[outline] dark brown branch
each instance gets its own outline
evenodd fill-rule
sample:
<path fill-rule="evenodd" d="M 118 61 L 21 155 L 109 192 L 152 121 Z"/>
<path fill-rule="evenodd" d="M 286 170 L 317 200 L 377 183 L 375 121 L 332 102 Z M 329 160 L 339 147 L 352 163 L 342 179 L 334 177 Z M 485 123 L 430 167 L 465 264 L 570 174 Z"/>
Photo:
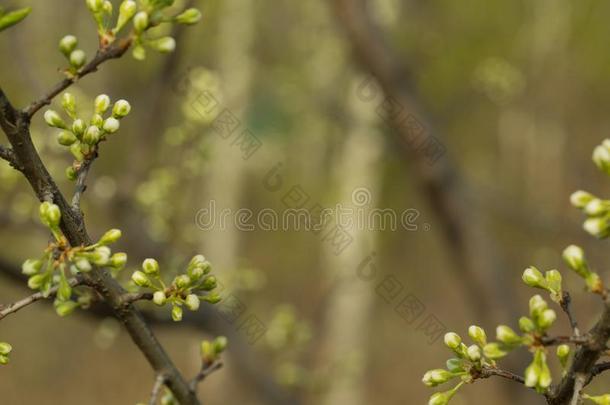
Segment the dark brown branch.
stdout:
<path fill-rule="evenodd" d="M 596 364 L 600 358 L 607 349 L 607 343 L 610 337 L 610 300 L 606 300 L 603 312 L 599 320 L 589 333 L 590 339 L 589 343 L 580 347 L 576 352 L 570 368 L 565 376 L 561 381 L 553 392 L 548 402 L 552 405 L 569 405 L 578 389 L 577 383 L 581 381 L 587 381 L 591 379 L 596 370 Z"/>
<path fill-rule="evenodd" d="M 76 181 L 75 190 L 72 200 L 72 209 L 80 215 L 82 214 L 80 208 L 80 202 L 82 195 L 85 191 L 87 187 L 86 184 L 87 177 L 93 163 L 98 156 L 98 150 L 97 145 L 91 152 L 90 156 L 86 157 L 77 171 L 77 177 Z"/>
<path fill-rule="evenodd" d="M 7 161 L 10 165 L 18 170 L 19 170 L 18 162 L 17 161 L 11 148 L 6 147 L 2 145 L 0 145 L 0 158 Z"/>
<path fill-rule="evenodd" d="M 591 343 L 591 338 L 587 335 L 582 336 L 568 336 L 546 337 L 542 338 L 541 341 L 542 345 L 547 346 L 554 346 L 564 344 L 585 345 Z"/>
<path fill-rule="evenodd" d="M 88 245 L 92 244 L 81 215 L 75 213 L 59 189 L 40 158 L 30 136 L 29 124 L 31 115 L 74 81 L 63 82 L 40 101 L 34 103 L 23 112 L 16 110 L 0 88 L 0 126 L 6 134 L 17 158 L 22 166 L 22 171 L 40 201 L 51 201 L 58 205 L 62 213 L 60 228 L 72 246 Z M 121 298 L 125 291 L 111 276 L 108 270 L 95 267 L 87 277 L 113 310 L 115 315 L 124 325 L 134 342 L 140 349 L 156 372 L 167 376 L 167 385 L 181 404 L 186 405 L 199 404 L 200 402 L 156 338 L 140 313 L 133 305 L 124 306 Z M 123 55 L 130 42 L 120 42 L 124 45 L 110 46 L 114 51 L 107 53 L 101 50 L 94 60 L 87 65 L 87 71 L 93 71 L 104 60 Z"/>
<path fill-rule="evenodd" d="M 562 298 L 560 304 L 562 309 L 567 316 L 570 323 L 570 325 L 575 336 L 581 335 L 579 330 L 577 322 L 571 310 L 571 295 L 567 292 L 563 292 Z"/>
<path fill-rule="evenodd" d="M 79 70 L 74 76 L 64 79 L 58 83 L 47 93 L 37 100 L 31 103 L 24 111 L 28 120 L 32 118 L 35 113 L 44 106 L 50 104 L 53 98 L 83 77 L 96 71 L 101 64 L 108 60 L 119 58 L 125 53 L 132 43 L 131 36 L 117 41 L 97 51 L 95 57 Z"/>
<path fill-rule="evenodd" d="M 479 375 L 475 375 L 475 378 L 489 378 L 495 376 L 503 378 L 508 380 L 525 386 L 525 382 L 524 378 L 520 376 L 509 371 L 495 368 L 486 367 L 481 370 Z M 543 395 L 548 398 L 548 393 Z"/>

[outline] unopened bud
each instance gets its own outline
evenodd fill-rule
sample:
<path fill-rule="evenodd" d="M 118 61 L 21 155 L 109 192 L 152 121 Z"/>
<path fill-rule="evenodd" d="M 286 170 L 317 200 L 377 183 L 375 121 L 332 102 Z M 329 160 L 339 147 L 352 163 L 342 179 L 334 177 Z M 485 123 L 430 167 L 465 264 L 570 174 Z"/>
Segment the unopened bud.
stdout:
<path fill-rule="evenodd" d="M 120 253 L 116 253 L 111 256 L 109 265 L 114 268 L 119 270 L 123 269 L 126 264 L 127 260 L 127 254 L 123 252 L 118 252 Z"/>
<path fill-rule="evenodd" d="M 93 251 L 92 258 L 92 262 L 96 265 L 100 266 L 104 266 L 108 264 L 110 260 L 111 252 L 111 250 L 106 246 L 101 246 L 97 248 Z"/>
<path fill-rule="evenodd" d="M 467 351 L 467 355 L 469 359 L 473 362 L 478 362 L 481 358 L 482 355 L 481 350 L 478 345 L 472 345 L 468 347 Z"/>
<path fill-rule="evenodd" d="M 22 273 L 29 276 L 36 274 L 40 271 L 44 263 L 40 260 L 32 259 L 27 259 L 22 265 Z"/>
<path fill-rule="evenodd" d="M 462 342 L 462 341 L 459 335 L 453 332 L 448 332 L 450 333 L 445 334 L 444 339 L 446 346 L 453 350 L 455 350 L 459 347 Z"/>
<path fill-rule="evenodd" d="M 128 101 L 121 99 L 116 102 L 113 107 L 112 113 L 113 117 L 117 118 L 121 118 L 124 117 L 130 113 L 131 107 Z"/>
<path fill-rule="evenodd" d="M 105 94 L 101 94 L 96 97 L 94 101 L 94 105 L 95 113 L 99 114 L 103 114 L 107 111 L 110 106 L 111 101 L 110 100 L 109 96 Z"/>
<path fill-rule="evenodd" d="M 497 360 L 506 356 L 509 353 L 505 350 L 503 350 L 499 344 L 494 342 L 495 343 L 490 343 L 484 346 L 483 350 L 483 354 L 488 358 L 492 360 Z"/>
<path fill-rule="evenodd" d="M 169 53 L 175 51 L 176 43 L 173 37 L 163 37 L 156 40 L 150 42 L 150 46 L 154 49 L 162 53 Z"/>
<path fill-rule="evenodd" d="M 158 275 L 159 273 L 159 265 L 157 261 L 152 258 L 148 258 L 144 260 L 142 264 L 142 268 L 144 272 L 145 273 L 149 275 Z"/>
<path fill-rule="evenodd" d="M 132 275 L 132 279 L 135 284 L 141 287 L 147 287 L 151 285 L 150 281 L 145 273 L 144 273 L 140 271 L 135 271 Z"/>
<path fill-rule="evenodd" d="M 571 351 L 570 346 L 565 344 L 564 344 L 557 346 L 556 353 L 558 358 L 563 368 L 565 368 Z"/>
<path fill-rule="evenodd" d="M 49 110 L 45 111 L 44 116 L 45 121 L 49 126 L 63 129 L 67 128 L 66 124 L 57 112 L 53 110 Z"/>
<path fill-rule="evenodd" d="M 172 309 L 171 314 L 173 321 L 178 322 L 182 320 L 183 312 L 181 307 L 175 305 Z"/>
<path fill-rule="evenodd" d="M 461 372 L 465 370 L 465 362 L 461 359 L 457 358 L 453 358 L 446 361 L 446 365 L 448 370 L 455 373 Z"/>
<path fill-rule="evenodd" d="M 550 309 L 546 309 L 541 312 L 539 317 L 538 318 L 538 323 L 539 327 L 543 330 L 550 328 L 555 321 L 556 319 L 556 314 L 554 310 Z"/>
<path fill-rule="evenodd" d="M 100 12 L 102 9 L 104 5 L 104 0 L 86 0 L 87 5 L 90 10 L 95 13 Z"/>
<path fill-rule="evenodd" d="M 76 47 L 78 42 L 76 37 L 72 35 L 66 35 L 60 40 L 59 44 L 59 48 L 62 53 L 67 57 L 69 57 L 72 52 Z"/>
<path fill-rule="evenodd" d="M 64 317 L 69 315 L 74 312 L 74 310 L 80 305 L 76 302 L 72 301 L 63 301 L 59 303 L 55 306 L 56 312 L 59 316 Z"/>
<path fill-rule="evenodd" d="M 196 23 L 201 20 L 201 13 L 198 9 L 194 8 L 190 8 L 175 17 L 175 21 L 181 24 L 192 25 Z"/>
<path fill-rule="evenodd" d="M 201 288 L 206 291 L 210 291 L 216 288 L 217 286 L 217 281 L 216 277 L 212 276 L 208 276 L 204 281 L 202 284 Z"/>
<path fill-rule="evenodd" d="M 607 202 L 598 198 L 594 198 L 587 203 L 583 210 L 584 213 L 590 216 L 600 216 L 606 213 L 609 207 Z"/>
<path fill-rule="evenodd" d="M 538 288 L 546 288 L 546 281 L 543 275 L 537 268 L 533 267 L 529 267 L 523 272 L 522 278 L 525 284 L 531 287 Z"/>
<path fill-rule="evenodd" d="M 434 387 L 442 384 L 454 378 L 454 375 L 450 372 L 446 370 L 442 369 L 433 369 L 435 370 L 430 370 L 425 373 L 421 381 L 426 385 L 430 387 Z"/>
<path fill-rule="evenodd" d="M 570 245 L 564 250 L 562 255 L 564 260 L 572 270 L 576 271 L 580 275 L 585 278 L 589 273 L 588 268 L 585 258 L 583 249 L 575 245 Z"/>
<path fill-rule="evenodd" d="M 31 276 L 28 280 L 28 286 L 30 289 L 37 290 L 41 288 L 46 283 L 47 279 L 47 275 L 45 274 L 38 274 Z"/>
<path fill-rule="evenodd" d="M 189 286 L 191 281 L 189 277 L 186 275 L 178 275 L 174 280 L 174 283 L 180 290 Z"/>
<path fill-rule="evenodd" d="M 90 262 L 86 259 L 85 258 L 81 258 L 77 260 L 76 259 L 75 265 L 77 269 L 81 272 L 88 272 L 92 270 L 92 266 Z"/>
<path fill-rule="evenodd" d="M 60 131 L 57 137 L 57 139 L 58 143 L 64 146 L 69 146 L 73 144 L 73 143 L 77 141 L 77 137 L 71 132 L 67 131 Z"/>
<path fill-rule="evenodd" d="M 487 339 L 485 331 L 480 327 L 475 325 L 473 325 L 469 327 L 468 331 L 469 335 L 473 341 L 481 346 L 483 346 L 487 343 Z"/>
<path fill-rule="evenodd" d="M 100 238 L 98 244 L 102 245 L 106 245 L 111 244 L 119 240 L 122 235 L 122 233 L 120 229 L 112 229 L 108 231 Z"/>
<path fill-rule="evenodd" d="M 222 336 L 218 336 L 220 337 L 215 338 L 213 342 L 213 347 L 214 351 L 217 355 L 220 354 L 225 351 L 228 345 L 228 341 L 226 337 Z"/>
<path fill-rule="evenodd" d="M 79 49 L 77 49 L 71 52 L 69 57 L 70 63 L 74 68 L 78 69 L 84 65 L 86 61 L 86 55 L 84 51 Z"/>
<path fill-rule="evenodd" d="M 583 225 L 583 229 L 588 233 L 595 237 L 600 239 L 608 237 L 610 233 L 609 225 L 607 219 L 603 218 L 588 218 Z"/>
<path fill-rule="evenodd" d="M 607 394 L 599 396 L 592 396 L 585 394 L 583 394 L 582 398 L 587 399 L 595 404 L 600 405 L 610 405 L 610 394 Z"/>
<path fill-rule="evenodd" d="M 134 17 L 133 22 L 136 33 L 140 33 L 144 31 L 148 26 L 149 22 L 148 21 L 148 15 L 145 11 L 141 11 L 134 15 Z"/>
<path fill-rule="evenodd" d="M 527 333 L 533 332 L 536 328 L 534 323 L 530 318 L 526 317 L 521 317 L 519 320 L 519 327 L 522 332 Z"/>
<path fill-rule="evenodd" d="M 58 227 L 61 219 L 61 212 L 58 206 L 54 204 L 47 202 L 43 202 L 40 206 L 39 212 L 41 221 L 43 224 L 51 228 L 55 228 Z"/>
<path fill-rule="evenodd" d="M 102 8 L 105 13 L 109 15 L 111 15 L 113 10 L 113 6 L 111 2 L 107 0 L 105 0 Z"/>
<path fill-rule="evenodd" d="M 603 144 L 596 147 L 593 152 L 592 158 L 596 166 L 601 170 L 608 173 L 610 166 L 610 150 Z"/>
<path fill-rule="evenodd" d="M 189 310 L 194 311 L 198 309 L 200 305 L 200 301 L 198 297 L 194 294 L 189 294 L 186 298 L 185 300 L 185 304 Z"/>
<path fill-rule="evenodd" d="M 131 0 L 124 0 L 121 4 L 119 10 L 119 15 L 116 26 L 114 30 L 115 33 L 121 30 L 129 20 L 131 20 L 135 14 L 137 10 L 137 5 L 135 1 Z"/>
<path fill-rule="evenodd" d="M 496 330 L 496 334 L 497 340 L 509 346 L 520 344 L 522 340 L 520 336 L 511 328 L 505 325 L 499 325 Z"/>
<path fill-rule="evenodd" d="M 85 123 L 82 119 L 77 119 L 73 121 L 72 128 L 73 133 L 78 137 L 81 137 L 84 133 L 87 127 Z"/>
<path fill-rule="evenodd" d="M 93 115 L 90 122 L 91 124 L 92 125 L 97 127 L 100 129 L 102 128 L 104 123 L 104 119 L 101 114 L 96 114 L 98 113 L 94 114 Z"/>
<path fill-rule="evenodd" d="M 589 202 L 595 198 L 596 197 L 587 192 L 580 190 L 571 194 L 570 199 L 571 204 L 575 207 L 578 208 L 583 209 Z"/>
<path fill-rule="evenodd" d="M 211 304 L 215 304 L 221 301 L 223 299 L 222 298 L 219 293 L 213 292 L 212 292 L 202 298 L 202 300 L 203 300 Z"/>
<path fill-rule="evenodd" d="M 166 296 L 164 292 L 162 291 L 156 291 L 153 295 L 153 301 L 156 305 L 161 306 L 163 306 L 166 302 Z"/>
<path fill-rule="evenodd" d="M 76 100 L 74 96 L 70 93 L 64 93 L 62 96 L 61 102 L 62 106 L 66 112 L 71 118 L 75 118 L 76 110 Z"/>
<path fill-rule="evenodd" d="M 12 350 L 12 346 L 8 343 L 4 342 L 0 342 L 0 354 L 3 355 L 8 355 Z"/>
<path fill-rule="evenodd" d="M 104 131 L 111 134 L 117 132 L 119 129 L 120 125 L 119 121 L 115 118 L 113 117 L 109 117 L 104 121 L 103 126 Z"/>
<path fill-rule="evenodd" d="M 90 145 L 94 145 L 98 143 L 101 135 L 98 127 L 94 125 L 90 125 L 86 130 L 83 136 L 83 141 L 88 144 Z"/>

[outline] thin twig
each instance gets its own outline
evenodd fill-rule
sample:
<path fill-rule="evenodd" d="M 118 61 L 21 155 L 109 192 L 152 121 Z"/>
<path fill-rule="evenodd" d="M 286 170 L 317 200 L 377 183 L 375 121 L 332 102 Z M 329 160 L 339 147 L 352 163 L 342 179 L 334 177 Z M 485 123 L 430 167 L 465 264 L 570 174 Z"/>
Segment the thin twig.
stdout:
<path fill-rule="evenodd" d="M 574 390 L 570 404 L 571 405 L 577 405 L 579 404 L 581 392 L 585 385 L 586 379 L 587 381 L 587 376 L 583 374 L 579 374 L 576 378 L 576 380 L 574 386 Z"/>
<path fill-rule="evenodd" d="M 78 73 L 59 82 L 47 93 L 37 100 L 33 102 L 23 111 L 29 120 L 38 110 L 44 106 L 50 104 L 53 98 L 83 77 L 93 72 L 97 71 L 98 67 L 104 62 L 111 59 L 119 58 L 125 53 L 132 43 L 131 36 L 117 41 L 105 47 L 98 50 L 94 58 L 82 68 L 78 72 Z"/>
<path fill-rule="evenodd" d="M 192 380 L 189 385 L 191 391 L 196 392 L 198 384 L 200 383 L 211 374 L 216 371 L 222 368 L 223 364 L 221 360 L 216 360 L 211 363 L 204 363 L 201 369 L 197 375 Z"/>
<path fill-rule="evenodd" d="M 56 286 L 51 288 L 49 293 L 46 295 L 40 292 L 31 295 L 27 297 L 1 308 L 0 311 L 0 320 L 9 315 L 15 313 L 21 309 L 26 307 L 40 300 L 49 298 L 53 298 L 56 294 L 60 286 Z M 84 284 L 83 280 L 73 278 L 68 281 L 70 286 L 74 287 L 79 285 Z"/>
<path fill-rule="evenodd" d="M 161 374 L 159 374 L 156 379 L 155 383 L 152 390 L 151 397 L 150 402 L 149 400 L 149 405 L 154 405 L 157 403 L 160 392 L 162 388 L 165 383 L 166 379 L 165 375 Z"/>
<path fill-rule="evenodd" d="M 590 342 L 590 336 L 586 335 L 580 336 L 566 336 L 546 337 L 542 338 L 540 343 L 544 346 L 554 346 L 564 344 L 585 345 Z"/>
<path fill-rule="evenodd" d="M 567 292 L 563 292 L 562 298 L 560 302 L 560 305 L 562 309 L 566 314 L 569 320 L 572 329 L 575 336 L 579 336 L 580 333 L 577 322 L 571 310 L 571 295 Z"/>

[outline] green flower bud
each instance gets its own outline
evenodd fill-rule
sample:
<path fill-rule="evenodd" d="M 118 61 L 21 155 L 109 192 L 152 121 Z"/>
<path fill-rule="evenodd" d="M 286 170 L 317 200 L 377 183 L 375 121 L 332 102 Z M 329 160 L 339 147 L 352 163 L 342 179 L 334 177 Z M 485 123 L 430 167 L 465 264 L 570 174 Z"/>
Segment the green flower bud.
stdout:
<path fill-rule="evenodd" d="M 607 201 L 604 201 L 598 198 L 594 198 L 587 203 L 583 210 L 584 213 L 590 216 L 600 216 L 605 214 L 608 210 L 609 206 Z"/>
<path fill-rule="evenodd" d="M 92 270 L 92 266 L 90 262 L 87 259 L 83 258 L 79 258 L 79 259 L 75 261 L 75 265 L 79 272 L 88 272 Z"/>
<path fill-rule="evenodd" d="M 445 334 L 444 339 L 446 346 L 453 350 L 455 350 L 459 347 L 462 342 L 462 341 L 461 337 L 457 334 L 453 332 L 448 332 L 450 333 Z"/>
<path fill-rule="evenodd" d="M 77 140 L 76 136 L 71 132 L 65 131 L 60 131 L 57 137 L 57 140 L 59 144 L 65 146 L 69 146 L 76 142 Z"/>
<path fill-rule="evenodd" d="M 162 291 L 156 291 L 153 295 L 153 301 L 156 305 L 161 306 L 163 306 L 166 302 L 166 296 L 164 292 Z"/>
<path fill-rule="evenodd" d="M 12 346 L 8 343 L 4 342 L 0 342 L 0 354 L 3 355 L 8 355 L 12 350 Z"/>
<path fill-rule="evenodd" d="M 149 45 L 154 49 L 162 53 L 169 53 L 174 51 L 176 44 L 175 40 L 171 37 L 163 37 L 150 42 Z"/>
<path fill-rule="evenodd" d="M 604 289 L 603 284 L 601 279 L 597 273 L 591 273 L 585 278 L 585 282 L 589 290 L 596 293 L 602 293 Z"/>
<path fill-rule="evenodd" d="M 208 276 L 204 281 L 202 284 L 201 289 L 205 290 L 206 291 L 210 291 L 216 288 L 217 286 L 217 281 L 216 277 L 212 276 Z"/>
<path fill-rule="evenodd" d="M 546 330 L 552 326 L 556 319 L 556 314 L 554 310 L 550 309 L 544 309 L 540 314 L 540 315 L 537 320 L 538 325 L 542 330 Z"/>
<path fill-rule="evenodd" d="M 76 47 L 78 42 L 76 37 L 72 35 L 66 35 L 60 40 L 59 45 L 59 49 L 63 55 L 64 54 L 68 58 L 72 52 Z"/>
<path fill-rule="evenodd" d="M 137 286 L 144 287 L 148 287 L 152 284 L 151 283 L 146 274 L 140 271 L 135 271 L 132 275 L 132 280 Z"/>
<path fill-rule="evenodd" d="M 119 240 L 122 235 L 122 233 L 120 229 L 112 229 L 108 231 L 100 238 L 98 244 L 102 245 L 106 245 L 114 243 Z"/>
<path fill-rule="evenodd" d="M 146 49 L 142 46 L 138 44 L 133 47 L 132 54 L 133 58 L 140 61 L 144 60 L 146 57 Z"/>
<path fill-rule="evenodd" d="M 76 180 L 78 176 L 78 172 L 77 171 L 73 166 L 66 167 L 65 174 L 69 181 L 74 181 Z"/>
<path fill-rule="evenodd" d="M 82 67 L 86 62 L 86 55 L 84 51 L 79 49 L 76 49 L 70 53 L 69 59 L 70 63 L 74 68 L 78 69 Z"/>
<path fill-rule="evenodd" d="M 183 312 L 181 307 L 174 305 L 172 308 L 171 314 L 172 318 L 173 321 L 178 322 L 182 320 Z"/>
<path fill-rule="evenodd" d="M 121 3 L 119 11 L 119 15 L 116 26 L 114 30 L 115 33 L 119 32 L 134 16 L 137 10 L 137 5 L 135 1 L 131 0 L 125 0 Z"/>
<path fill-rule="evenodd" d="M 48 126 L 64 129 L 68 128 L 67 127 L 66 124 L 57 112 L 53 110 L 47 110 L 44 114 L 44 119 Z"/>
<path fill-rule="evenodd" d="M 121 99 L 116 102 L 113 107 L 112 114 L 114 118 L 120 118 L 124 117 L 130 113 L 131 107 L 129 103 L 125 100 Z"/>
<path fill-rule="evenodd" d="M 481 346 L 483 346 L 487 344 L 487 339 L 486 334 L 484 330 L 478 326 L 474 325 L 473 325 L 469 327 L 468 331 L 469 335 L 473 341 Z"/>
<path fill-rule="evenodd" d="M 566 367 L 570 353 L 571 350 L 569 345 L 564 344 L 557 346 L 556 353 L 558 358 L 562 367 L 563 368 L 567 368 Z"/>
<path fill-rule="evenodd" d="M 120 124 L 118 120 L 112 117 L 109 117 L 104 121 L 103 126 L 104 131 L 111 134 L 117 132 L 120 126 Z"/>
<path fill-rule="evenodd" d="M 455 377 L 452 373 L 446 370 L 442 369 L 431 370 L 426 372 L 422 378 L 422 382 L 426 385 L 430 387 L 434 387 L 442 384 L 450 380 Z"/>
<path fill-rule="evenodd" d="M 47 281 L 48 277 L 46 274 L 38 274 L 31 276 L 28 280 L 28 286 L 30 289 L 37 290 L 42 288 Z"/>
<path fill-rule="evenodd" d="M 511 328 L 505 325 L 499 325 L 496 330 L 497 340 L 505 344 L 505 345 L 512 346 L 521 344 L 522 338 Z"/>
<path fill-rule="evenodd" d="M 99 246 L 101 247 L 96 248 L 91 256 L 91 259 L 94 264 L 99 266 L 103 266 L 108 265 L 109 261 L 110 261 L 111 251 L 108 247 L 104 246 Z"/>
<path fill-rule="evenodd" d="M 189 267 L 194 267 L 202 265 L 207 262 L 204 256 L 200 254 L 199 255 L 195 255 L 190 261 L 189 263 Z"/>
<path fill-rule="evenodd" d="M 575 207 L 578 208 L 583 209 L 589 202 L 595 198 L 595 196 L 587 192 L 580 190 L 571 194 L 570 199 L 571 204 Z"/>
<path fill-rule="evenodd" d="M 462 386 L 463 382 L 459 384 L 451 390 L 445 392 L 441 392 L 433 394 L 429 400 L 428 405 L 447 405 L 461 386 Z"/>
<path fill-rule="evenodd" d="M 157 261 L 152 258 L 148 258 L 144 260 L 142 264 L 142 268 L 144 272 L 145 273 L 149 275 L 158 275 L 160 270 L 159 269 L 159 265 Z"/>
<path fill-rule="evenodd" d="M 77 161 L 82 161 L 84 160 L 84 156 L 82 150 L 82 145 L 80 142 L 76 142 L 71 145 L 70 146 L 70 151 L 74 157 Z"/>
<path fill-rule="evenodd" d="M 585 259 L 584 252 L 581 248 L 575 245 L 570 245 L 564 250 L 562 255 L 564 260 L 572 270 L 576 271 L 581 277 L 585 277 L 591 272 L 589 272 L 587 263 Z"/>
<path fill-rule="evenodd" d="M 98 114 L 103 114 L 107 111 L 110 106 L 111 101 L 108 95 L 104 94 L 101 94 L 96 97 L 94 101 L 94 105 L 95 113 Z"/>
<path fill-rule="evenodd" d="M 465 371 L 465 364 L 463 360 L 458 358 L 454 358 L 447 360 L 446 364 L 447 368 L 450 372 L 457 373 Z"/>
<path fill-rule="evenodd" d="M 100 129 L 103 127 L 104 121 L 103 117 L 99 114 L 98 115 L 97 113 L 92 116 L 91 121 L 90 120 L 91 125 L 98 127 Z"/>
<path fill-rule="evenodd" d="M 72 131 L 76 136 L 80 138 L 84 133 L 87 127 L 86 123 L 81 119 L 77 119 L 73 121 L 72 127 Z"/>
<path fill-rule="evenodd" d="M 525 369 L 525 386 L 532 388 L 537 386 L 540 376 L 541 370 L 539 366 L 535 360 Z"/>
<path fill-rule="evenodd" d="M 594 217 L 596 218 L 589 218 L 583 223 L 583 228 L 586 232 L 595 237 L 601 239 L 608 237 L 610 234 L 610 227 L 608 223 L 608 219 L 604 218 L 600 218 Z"/>
<path fill-rule="evenodd" d="M 34 259 L 27 259 L 22 265 L 22 273 L 29 276 L 36 274 L 40 271 L 43 265 L 43 261 Z"/>
<path fill-rule="evenodd" d="M 104 0 L 86 0 L 87 5 L 90 10 L 94 13 L 101 12 L 104 5 Z"/>
<path fill-rule="evenodd" d="M 198 309 L 200 305 L 200 301 L 198 297 L 194 294 L 190 294 L 186 297 L 185 302 L 185 304 L 189 310 L 194 311 L 198 310 Z"/>
<path fill-rule="evenodd" d="M 67 279 L 63 273 L 62 272 L 60 279 L 59 287 L 57 293 L 57 298 L 61 301 L 67 301 L 71 298 L 72 294 L 72 289 Z"/>
<path fill-rule="evenodd" d="M 219 293 L 214 292 L 212 293 L 210 293 L 202 298 L 202 300 L 207 302 L 211 304 L 215 304 L 221 301 L 223 299 L 222 298 Z"/>
<path fill-rule="evenodd" d="M 544 299 L 539 295 L 536 295 L 531 298 L 529 302 L 530 316 L 535 319 L 537 317 L 545 310 L 548 308 L 548 305 Z"/>
<path fill-rule="evenodd" d="M 88 144 L 90 145 L 94 145 L 98 143 L 101 135 L 100 130 L 97 126 L 93 125 L 88 127 L 83 136 L 83 141 Z"/>
<path fill-rule="evenodd" d="M 472 345 L 468 347 L 467 351 L 467 355 L 470 361 L 474 362 L 478 362 L 481 359 L 482 355 L 480 347 L 476 345 Z"/>
<path fill-rule="evenodd" d="M 64 93 L 62 96 L 61 103 L 63 108 L 70 117 L 74 119 L 76 114 L 76 100 L 74 96 L 70 93 Z"/>
<path fill-rule="evenodd" d="M 222 336 L 218 336 L 220 337 L 215 338 L 213 344 L 213 348 L 215 353 L 218 355 L 225 351 L 228 345 L 228 341 L 226 337 Z"/>
<path fill-rule="evenodd" d="M 609 172 L 610 164 L 610 150 L 603 144 L 596 147 L 593 152 L 592 158 L 596 166 L 601 170 L 607 173 Z"/>
<path fill-rule="evenodd" d="M 113 7 L 111 2 L 107 0 L 103 2 L 103 10 L 106 14 L 111 15 L 113 10 Z"/>
<path fill-rule="evenodd" d="M 203 269 L 200 267 L 188 267 L 190 268 L 186 271 L 190 279 L 195 282 L 198 281 L 202 276 L 203 278 L 204 273 Z"/>
<path fill-rule="evenodd" d="M 178 275 L 174 280 L 174 284 L 175 284 L 177 288 L 182 289 L 188 287 L 190 284 L 190 278 L 186 275 Z"/>
<path fill-rule="evenodd" d="M 536 328 L 535 324 L 534 323 L 530 318 L 526 317 L 521 317 L 519 320 L 519 327 L 522 332 L 527 333 L 533 332 Z"/>
<path fill-rule="evenodd" d="M 5 365 L 9 363 L 10 361 L 9 357 L 5 355 L 0 355 L 0 365 Z"/>
<path fill-rule="evenodd" d="M 214 348 L 211 342 L 205 340 L 201 342 L 200 349 L 202 358 L 204 362 L 209 362 L 213 361 L 216 357 L 216 353 Z"/>
<path fill-rule="evenodd" d="M 74 312 L 74 310 L 80 305 L 76 302 L 72 301 L 64 301 L 57 303 L 55 307 L 56 311 L 56 312 L 59 316 L 64 317 L 69 315 Z"/>
<path fill-rule="evenodd" d="M 54 204 L 47 202 L 43 202 L 40 206 L 39 210 L 40 218 L 42 223 L 50 228 L 58 228 L 61 218 L 61 212 L 58 206 Z"/>
<path fill-rule="evenodd" d="M 486 358 L 493 360 L 497 360 L 504 357 L 509 353 L 501 347 L 498 343 L 490 343 L 486 345 L 485 345 L 483 349 L 483 353 Z"/>
<path fill-rule="evenodd" d="M 560 272 L 556 270 L 550 270 L 545 273 L 545 278 L 549 289 L 553 292 L 561 296 L 562 286 L 562 276 Z"/>
<path fill-rule="evenodd" d="M 175 21 L 181 24 L 190 25 L 196 24 L 197 22 L 201 20 L 201 13 L 198 9 L 194 8 L 189 8 L 174 18 Z"/>
<path fill-rule="evenodd" d="M 137 13 L 136 13 L 133 19 L 134 28 L 136 33 L 140 33 L 144 31 L 148 27 L 149 23 L 148 19 L 148 15 L 145 11 L 141 11 Z"/>
<path fill-rule="evenodd" d="M 109 265 L 114 268 L 118 270 L 120 270 L 124 268 L 127 262 L 127 254 L 123 252 L 119 252 L 111 256 Z"/>
<path fill-rule="evenodd" d="M 546 281 L 542 273 L 536 268 L 532 266 L 527 268 L 523 273 L 522 278 L 525 284 L 531 287 L 538 288 L 546 288 Z"/>

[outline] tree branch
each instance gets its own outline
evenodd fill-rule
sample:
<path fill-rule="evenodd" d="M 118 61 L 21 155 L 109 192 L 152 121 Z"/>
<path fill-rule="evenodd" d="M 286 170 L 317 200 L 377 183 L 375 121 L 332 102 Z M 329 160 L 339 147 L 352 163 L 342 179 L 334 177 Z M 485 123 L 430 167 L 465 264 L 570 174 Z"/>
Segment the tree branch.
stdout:
<path fill-rule="evenodd" d="M 6 147 L 2 145 L 0 145 L 0 158 L 7 161 L 12 167 L 18 170 L 20 170 L 20 168 L 17 160 L 15 157 L 13 152 L 11 148 Z"/>
<path fill-rule="evenodd" d="M 81 216 L 82 213 L 80 207 L 80 202 L 82 195 L 85 191 L 87 187 L 86 184 L 87 177 L 93 163 L 98 156 L 98 149 L 97 144 L 91 152 L 90 156 L 85 158 L 81 165 L 78 169 L 74 195 L 72 199 L 72 209 Z"/>
<path fill-rule="evenodd" d="M 0 320 L 11 314 L 15 313 L 21 309 L 34 303 L 40 300 L 56 297 L 55 296 L 58 290 L 59 286 L 54 286 L 46 296 L 39 292 L 22 299 L 6 306 L 0 306 Z M 84 280 L 75 278 L 73 278 L 68 281 L 70 286 L 73 287 L 84 284 Z"/>
<path fill-rule="evenodd" d="M 196 392 L 198 384 L 202 382 L 208 376 L 214 372 L 222 368 L 223 364 L 221 360 L 216 360 L 211 363 L 204 363 L 201 369 L 197 375 L 192 380 L 189 385 L 192 392 Z"/>
<path fill-rule="evenodd" d="M 581 331 L 579 331 L 577 322 L 571 310 L 571 295 L 567 292 L 563 292 L 562 298 L 560 302 L 560 306 L 569 319 L 570 325 L 572 329 L 575 336 L 579 336 Z"/>
<path fill-rule="evenodd" d="M 16 110 L 0 88 L 0 126 L 6 134 L 17 158 L 23 167 L 22 172 L 35 192 L 40 201 L 51 201 L 58 205 L 62 213 L 60 228 L 72 246 L 88 245 L 92 243 L 81 216 L 73 211 L 41 160 L 30 136 L 29 125 L 31 116 L 57 94 L 75 81 L 67 79 L 39 101 L 34 103 L 23 112 Z M 114 311 L 115 316 L 124 324 L 132 339 L 142 352 L 156 372 L 167 376 L 167 384 L 182 405 L 200 404 L 198 398 L 189 388 L 187 383 L 156 338 L 138 310 L 130 304 L 124 307 L 121 297 L 126 292 L 111 276 L 107 269 L 95 268 L 86 276 Z M 109 51 L 100 51 L 94 60 L 87 65 L 83 72 L 94 71 L 102 61 L 122 55 L 131 42 L 123 42 L 109 47 Z"/>
<path fill-rule="evenodd" d="M 37 100 L 32 103 L 23 111 L 29 121 L 37 111 L 44 106 L 50 104 L 53 98 L 83 77 L 96 71 L 101 64 L 108 60 L 119 58 L 126 52 L 131 45 L 132 41 L 131 36 L 119 40 L 97 51 L 95 57 L 83 67 L 74 76 L 64 79 L 58 83 L 47 93 Z"/>

